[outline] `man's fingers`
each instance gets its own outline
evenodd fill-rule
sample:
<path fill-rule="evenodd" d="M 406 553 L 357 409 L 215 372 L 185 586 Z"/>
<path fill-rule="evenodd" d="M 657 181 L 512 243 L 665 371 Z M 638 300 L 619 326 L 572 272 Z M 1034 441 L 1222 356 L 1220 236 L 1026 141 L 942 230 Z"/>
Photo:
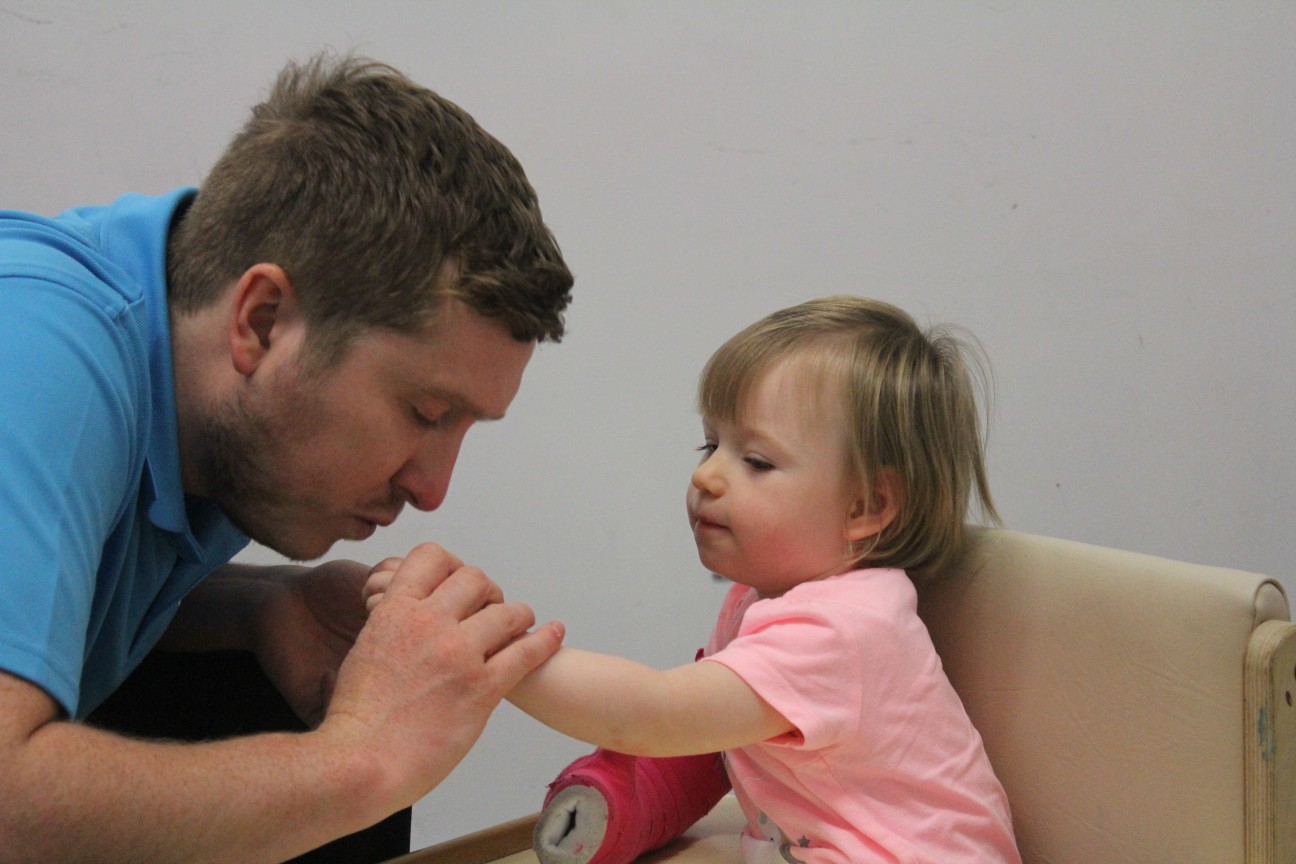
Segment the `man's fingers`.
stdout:
<path fill-rule="evenodd" d="M 479 569 L 471 566 L 462 566 L 445 578 L 435 589 L 427 599 L 428 603 L 433 603 L 445 613 L 460 621 L 464 621 L 485 607 L 503 602 L 503 591 Z"/>
<path fill-rule="evenodd" d="M 489 667 L 491 677 L 504 693 L 513 688 L 527 674 L 550 658 L 560 646 L 566 632 L 560 623 L 551 622 L 531 632 L 535 622 L 534 612 L 523 603 L 504 602 L 503 591 L 478 568 L 464 565 L 461 560 L 436 544 L 422 544 L 403 558 L 389 558 L 371 568 L 363 589 L 366 607 L 370 612 L 384 603 L 400 598 L 416 600 L 427 611 L 437 610 L 437 615 L 457 621 L 464 643 Z"/>
<path fill-rule="evenodd" d="M 502 591 L 478 569 L 465 567 L 449 575 L 427 598 L 420 598 L 407 591 L 404 596 L 412 596 L 425 602 L 435 602 L 450 616 L 458 620 L 463 620 L 489 604 L 503 602 Z M 366 611 L 372 613 L 387 595 L 394 582 L 396 574 L 383 571 L 369 577 L 362 592 Z M 401 596 L 399 592 L 392 591 L 392 596 Z"/>
<path fill-rule="evenodd" d="M 387 594 L 408 596 L 418 599 L 426 598 L 453 573 L 463 567 L 463 561 L 437 544 L 427 543 L 415 547 L 400 563 L 387 589 Z"/>
<path fill-rule="evenodd" d="M 527 632 L 535 623 L 534 613 L 527 605 L 516 602 L 497 602 L 481 608 L 462 621 L 464 637 L 486 657 L 490 657 Z"/>

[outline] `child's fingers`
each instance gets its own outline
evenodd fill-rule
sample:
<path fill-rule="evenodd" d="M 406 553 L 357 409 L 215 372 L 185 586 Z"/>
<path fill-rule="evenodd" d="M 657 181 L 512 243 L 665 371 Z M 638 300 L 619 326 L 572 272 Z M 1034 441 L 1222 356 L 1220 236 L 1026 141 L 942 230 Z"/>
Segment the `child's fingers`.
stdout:
<path fill-rule="evenodd" d="M 390 558 L 372 568 L 362 588 L 362 599 L 368 612 L 372 612 L 390 586 L 395 576 L 396 567 L 404 559 Z M 396 561 L 396 566 L 386 569 L 379 569 L 384 564 L 388 564 Z"/>
<path fill-rule="evenodd" d="M 404 561 L 404 557 L 388 557 L 371 567 L 369 571 L 369 576 L 382 571 L 390 571 L 395 572 Z"/>

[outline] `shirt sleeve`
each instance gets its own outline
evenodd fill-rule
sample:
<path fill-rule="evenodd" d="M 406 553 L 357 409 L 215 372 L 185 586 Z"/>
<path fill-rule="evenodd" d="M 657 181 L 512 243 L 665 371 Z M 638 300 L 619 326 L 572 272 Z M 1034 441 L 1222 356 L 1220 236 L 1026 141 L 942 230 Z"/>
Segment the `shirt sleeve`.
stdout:
<path fill-rule="evenodd" d="M 0 474 L 5 480 L 0 500 L 0 628 L 0 667 L 42 687 L 71 713 L 76 703 L 103 544 L 128 505 L 133 468 L 141 463 L 135 408 L 146 381 L 121 329 L 130 325 L 122 297 L 88 295 L 71 287 L 79 277 L 93 284 L 92 274 L 75 274 L 75 267 L 53 258 L 16 266 L 12 253 L 0 256 L 0 319 L 8 324 L 0 350 Z"/>
<path fill-rule="evenodd" d="M 857 683 L 861 677 L 859 653 L 851 648 L 853 640 L 820 608 L 760 602 L 748 609 L 737 637 L 709 659 L 723 664 L 740 676 L 756 693 L 795 726 L 795 730 L 770 742 L 818 749 L 853 735 L 858 727 L 862 694 Z"/>
<path fill-rule="evenodd" d="M 926 658 L 916 647 L 923 632 L 913 609 L 912 585 L 902 571 L 874 570 L 860 572 L 835 582 L 808 583 L 779 598 L 756 601 L 746 609 L 733 639 L 707 658 L 728 666 L 797 729 L 768 743 L 821 749 L 846 740 L 858 742 L 864 722 L 881 722 L 910 701 L 905 697 Z"/>

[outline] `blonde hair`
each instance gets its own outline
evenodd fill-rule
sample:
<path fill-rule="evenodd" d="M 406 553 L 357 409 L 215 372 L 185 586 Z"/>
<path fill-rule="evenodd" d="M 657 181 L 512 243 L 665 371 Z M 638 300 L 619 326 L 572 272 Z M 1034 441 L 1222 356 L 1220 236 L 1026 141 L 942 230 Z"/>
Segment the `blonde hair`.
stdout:
<path fill-rule="evenodd" d="M 814 300 L 775 312 L 733 336 L 712 355 L 699 378 L 698 409 L 705 416 L 728 421 L 739 421 L 750 388 L 778 363 L 790 359 L 803 361 L 822 400 L 840 399 L 847 422 L 847 444 L 853 478 L 862 489 L 871 489 L 884 472 L 892 472 L 899 482 L 899 513 L 851 563 L 904 568 L 916 579 L 941 571 L 957 555 L 963 541 L 971 494 L 975 491 L 982 519 L 998 522 L 985 471 L 983 425 L 977 405 L 977 391 L 990 391 L 990 367 L 978 342 L 967 332 L 945 325 L 923 330 L 906 311 L 880 301 L 851 296 L 836 296 Z"/>

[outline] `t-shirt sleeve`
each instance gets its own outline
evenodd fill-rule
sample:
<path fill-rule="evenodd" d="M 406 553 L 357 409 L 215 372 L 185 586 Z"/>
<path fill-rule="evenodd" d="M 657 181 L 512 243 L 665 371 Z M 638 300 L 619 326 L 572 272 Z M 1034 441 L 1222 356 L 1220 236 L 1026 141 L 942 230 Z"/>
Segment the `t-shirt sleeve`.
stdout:
<path fill-rule="evenodd" d="M 20 271 L 0 254 L 0 319 L 8 324 L 0 350 L 0 474 L 5 480 L 0 500 L 0 616 L 0 668 L 43 687 L 70 713 L 76 704 L 97 573 L 105 539 L 122 513 L 133 467 L 140 463 L 131 400 L 146 383 L 121 334 L 126 306 L 97 303 L 66 287 L 68 276 L 56 267 L 30 265 Z"/>
<path fill-rule="evenodd" d="M 864 711 L 880 697 L 874 687 L 879 684 L 877 676 L 865 674 L 867 667 L 887 663 L 886 637 L 863 639 L 864 632 L 879 636 L 879 628 L 885 629 L 885 619 L 865 608 L 835 605 L 826 601 L 798 602 L 786 599 L 756 602 L 747 610 L 736 638 L 708 659 L 729 667 L 797 729 L 770 742 L 820 749 L 857 736 Z"/>

